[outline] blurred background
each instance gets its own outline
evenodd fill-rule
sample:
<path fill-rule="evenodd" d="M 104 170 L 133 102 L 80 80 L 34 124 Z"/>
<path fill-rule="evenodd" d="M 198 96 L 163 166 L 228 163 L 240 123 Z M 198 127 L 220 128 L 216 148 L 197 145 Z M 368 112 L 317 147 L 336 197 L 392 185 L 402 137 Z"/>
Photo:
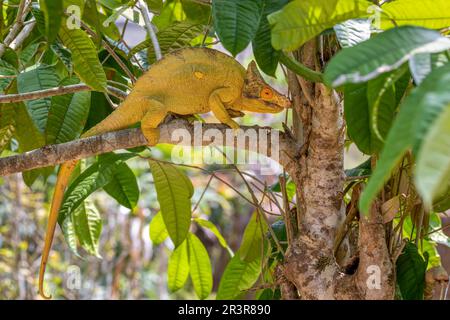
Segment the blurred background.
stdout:
<path fill-rule="evenodd" d="M 196 299 L 191 284 L 172 295 L 167 288 L 167 262 L 172 246 L 170 239 L 157 246 L 152 244 L 149 235 L 149 223 L 159 209 L 152 178 L 146 160 L 136 159 L 128 162 L 138 178 L 140 193 L 139 204 L 134 212 L 121 206 L 103 191 L 96 192 L 89 199 L 98 209 L 102 217 L 103 225 L 99 249 L 100 257 L 91 256 L 81 250 L 79 257 L 71 253 L 61 232 L 57 230 L 46 276 L 48 288 L 54 298 L 63 299 Z M 54 173 L 45 184 L 38 180 L 31 188 L 25 185 L 20 173 L 0 179 L 0 299 L 37 299 L 37 278 L 50 198 L 56 178 Z M 210 175 L 194 168 L 182 168 L 189 176 L 195 188 L 193 206 L 202 198 L 194 212 L 195 216 L 204 218 L 215 223 L 233 251 L 239 247 L 244 228 L 254 209 L 247 201 L 238 195 L 237 191 L 250 198 L 248 191 L 240 176 L 231 167 L 206 167 L 233 186 L 234 190 L 216 179 L 210 180 Z M 214 284 L 215 288 L 231 255 L 220 245 L 214 235 L 203 229 L 193 230 L 207 248 L 213 265 Z M 291 123 L 289 117 L 284 112 L 276 115 L 261 115 L 249 114 L 237 121 L 243 124 L 256 124 L 281 128 L 281 122 Z M 129 22 L 123 37 L 130 48 L 144 40 L 146 33 L 141 25 Z M 274 174 L 261 176 L 257 166 L 244 166 L 240 167 L 269 186 L 275 184 L 283 169 L 273 163 Z M 349 146 L 345 156 L 345 168 L 352 168 L 366 160 L 356 148 Z M 281 92 L 288 93 L 283 71 L 279 69 L 276 78 L 266 79 Z M 152 149 L 152 156 L 165 160 L 170 160 L 171 146 L 162 145 Z M 450 272 L 450 247 L 440 245 L 439 249 L 444 267 Z M 251 50 L 247 50 L 236 57 L 245 67 L 252 59 Z M 266 202 L 267 210 L 274 213 L 273 220 L 277 217 L 278 211 Z M 120 17 L 116 24 L 121 31 L 125 22 Z M 211 115 L 203 115 L 207 123 L 216 121 Z M 449 217 L 443 217 L 443 225 L 450 223 Z M 263 189 L 264 185 L 254 181 L 256 186 Z M 220 45 L 215 45 L 216 49 L 225 51 Z M 202 197 L 203 190 L 209 186 Z M 257 195 L 262 196 L 255 187 Z"/>

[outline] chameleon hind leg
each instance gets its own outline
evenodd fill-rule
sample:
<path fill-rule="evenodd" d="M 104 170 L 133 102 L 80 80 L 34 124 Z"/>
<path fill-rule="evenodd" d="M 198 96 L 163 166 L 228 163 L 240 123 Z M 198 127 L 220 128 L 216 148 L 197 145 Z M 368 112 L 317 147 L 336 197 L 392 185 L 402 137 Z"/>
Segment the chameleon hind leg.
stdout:
<path fill-rule="evenodd" d="M 167 109 L 164 104 L 156 100 L 148 99 L 146 102 L 146 112 L 144 116 L 141 121 L 141 129 L 143 134 L 147 140 L 149 146 L 153 146 L 157 144 L 159 139 L 159 131 L 158 126 L 165 118 L 167 114 Z"/>

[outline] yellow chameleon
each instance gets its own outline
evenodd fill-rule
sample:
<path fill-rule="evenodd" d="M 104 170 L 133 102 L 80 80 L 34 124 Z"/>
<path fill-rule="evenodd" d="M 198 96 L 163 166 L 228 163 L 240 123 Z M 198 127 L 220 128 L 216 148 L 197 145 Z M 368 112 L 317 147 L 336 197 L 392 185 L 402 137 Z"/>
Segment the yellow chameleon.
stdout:
<path fill-rule="evenodd" d="M 117 109 L 101 122 L 83 134 L 82 138 L 101 134 L 126 128 L 140 121 L 142 131 L 150 146 L 155 145 L 159 138 L 159 131 L 158 126 L 168 114 L 189 115 L 206 113 L 211 111 L 218 120 L 236 130 L 240 126 L 231 118 L 243 115 L 242 111 L 247 111 L 263 113 L 277 113 L 290 106 L 290 101 L 284 96 L 269 86 L 260 75 L 254 62 L 250 63 L 247 70 L 230 56 L 215 50 L 204 48 L 188 48 L 172 52 L 156 63 L 142 76 L 138 80 L 133 89 L 126 99 Z M 52 243 L 59 212 L 65 191 L 71 174 L 77 163 L 77 159 L 61 165 L 58 175 L 49 215 L 44 247 L 39 272 L 39 294 L 45 298 L 52 298 L 45 295 L 43 288 L 45 270 Z"/>

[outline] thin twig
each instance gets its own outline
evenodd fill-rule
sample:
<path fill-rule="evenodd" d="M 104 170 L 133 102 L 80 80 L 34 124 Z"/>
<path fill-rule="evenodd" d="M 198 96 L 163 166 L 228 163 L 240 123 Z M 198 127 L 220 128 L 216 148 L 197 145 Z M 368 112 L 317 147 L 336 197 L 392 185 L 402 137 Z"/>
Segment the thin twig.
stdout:
<path fill-rule="evenodd" d="M 77 84 L 47 89 L 17 94 L 0 95 L 0 103 L 12 103 L 43 98 L 62 95 L 85 91 L 93 91 L 87 84 L 81 83 Z M 110 94 L 118 98 L 123 99 L 128 95 L 121 90 L 111 86 L 107 86 L 107 89 Z"/>

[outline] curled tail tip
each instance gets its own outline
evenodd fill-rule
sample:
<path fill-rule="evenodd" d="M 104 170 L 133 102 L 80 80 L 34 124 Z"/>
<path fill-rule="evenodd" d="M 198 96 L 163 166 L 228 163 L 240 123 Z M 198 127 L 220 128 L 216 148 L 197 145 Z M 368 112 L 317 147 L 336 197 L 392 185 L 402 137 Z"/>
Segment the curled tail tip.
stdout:
<path fill-rule="evenodd" d="M 38 292 L 41 297 L 46 300 L 48 300 L 52 298 L 52 294 L 47 296 L 44 291 L 44 277 L 46 268 L 46 264 L 47 263 L 43 262 L 40 267 L 39 274 L 39 279 Z"/>

